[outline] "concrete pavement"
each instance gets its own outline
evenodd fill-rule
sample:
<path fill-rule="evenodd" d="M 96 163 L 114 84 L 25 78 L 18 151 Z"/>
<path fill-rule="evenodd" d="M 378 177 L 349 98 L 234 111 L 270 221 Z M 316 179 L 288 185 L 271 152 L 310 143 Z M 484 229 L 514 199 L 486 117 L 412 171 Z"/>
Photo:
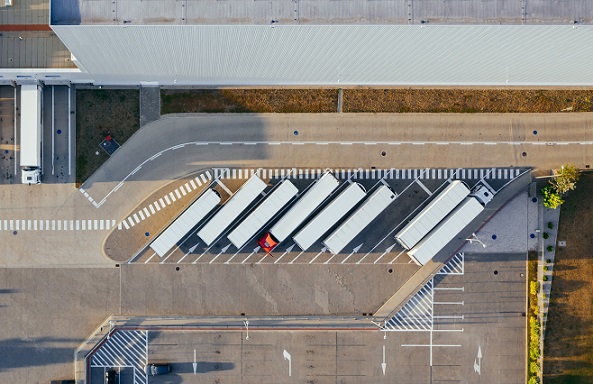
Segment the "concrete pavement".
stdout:
<path fill-rule="evenodd" d="M 582 167 L 587 166 L 593 154 L 593 134 L 589 128 L 593 115 L 588 113 L 568 114 L 330 114 L 201 115 L 183 116 L 168 115 L 153 123 L 146 125 L 136 134 L 82 186 L 97 206 L 110 205 L 112 209 L 128 210 L 138 203 L 140 198 L 159 187 L 164 182 L 212 165 L 223 167 L 330 167 L 397 168 L 454 167 L 529 166 L 540 168 L 552 168 L 568 161 Z"/>

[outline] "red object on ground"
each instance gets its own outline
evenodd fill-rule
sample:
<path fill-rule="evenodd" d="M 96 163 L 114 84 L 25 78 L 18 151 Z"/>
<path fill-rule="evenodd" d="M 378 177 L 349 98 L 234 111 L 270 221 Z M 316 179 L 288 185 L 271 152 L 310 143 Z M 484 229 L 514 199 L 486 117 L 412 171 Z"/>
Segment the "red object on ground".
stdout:
<path fill-rule="evenodd" d="M 105 139 L 107 142 L 110 142 L 112 139 L 111 135 L 107 135 Z"/>
<path fill-rule="evenodd" d="M 50 31 L 52 30 L 50 26 L 46 24 L 5 24 L 0 26 L 0 31 L 8 32 L 15 31 Z"/>
<path fill-rule="evenodd" d="M 262 248 L 266 253 L 270 253 L 278 244 L 278 242 L 274 240 L 270 233 L 266 233 L 262 238 L 258 240 L 258 245 L 262 247 Z"/>

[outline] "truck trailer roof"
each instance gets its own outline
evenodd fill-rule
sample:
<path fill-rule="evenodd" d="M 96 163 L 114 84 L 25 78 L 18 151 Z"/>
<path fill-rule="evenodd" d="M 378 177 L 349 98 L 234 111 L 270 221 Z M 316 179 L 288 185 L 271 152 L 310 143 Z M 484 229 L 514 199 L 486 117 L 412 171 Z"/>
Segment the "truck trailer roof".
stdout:
<path fill-rule="evenodd" d="M 20 117 L 20 167 L 40 167 L 42 133 L 41 108 L 42 108 L 41 91 L 38 85 L 34 84 L 21 84 Z"/>
<path fill-rule="evenodd" d="M 336 229 L 322 242 L 332 254 L 337 254 L 350 242 L 395 200 L 396 195 L 387 185 L 382 185 L 369 196 L 357 210 L 353 213 Z"/>
<path fill-rule="evenodd" d="M 242 212 L 246 210 L 251 203 L 263 192 L 267 185 L 257 175 L 253 175 L 223 206 L 198 232 L 198 236 L 209 246 L 237 219 Z"/>
<path fill-rule="evenodd" d="M 253 237 L 298 193 L 298 190 L 290 180 L 284 180 L 280 185 L 273 190 L 258 207 L 247 216 L 228 236 L 228 238 L 234 246 L 238 249 L 242 247 Z"/>
<path fill-rule="evenodd" d="M 458 180 L 453 181 L 400 231 L 395 235 L 395 239 L 406 249 L 411 249 L 420 241 L 459 204 L 470 194 L 470 191 L 464 183 Z"/>
<path fill-rule="evenodd" d="M 278 243 L 282 242 L 292 234 L 321 204 L 338 186 L 339 182 L 331 173 L 327 172 L 322 175 L 307 191 L 275 225 L 271 229 L 269 233 L 273 236 Z"/>
<path fill-rule="evenodd" d="M 208 189 L 195 201 L 160 235 L 149 245 L 156 253 L 159 257 L 163 257 L 173 246 L 195 226 L 207 216 L 221 200 L 220 196 L 213 189 Z"/>
<path fill-rule="evenodd" d="M 358 183 L 352 183 L 346 188 L 321 211 L 298 232 L 293 238 L 296 244 L 304 251 L 310 247 L 329 230 L 341 219 L 357 205 L 366 195 L 365 189 Z"/>
<path fill-rule="evenodd" d="M 474 197 L 468 197 L 459 205 L 411 250 L 408 253 L 412 260 L 420 266 L 424 265 L 435 256 L 474 219 L 485 209 Z"/>

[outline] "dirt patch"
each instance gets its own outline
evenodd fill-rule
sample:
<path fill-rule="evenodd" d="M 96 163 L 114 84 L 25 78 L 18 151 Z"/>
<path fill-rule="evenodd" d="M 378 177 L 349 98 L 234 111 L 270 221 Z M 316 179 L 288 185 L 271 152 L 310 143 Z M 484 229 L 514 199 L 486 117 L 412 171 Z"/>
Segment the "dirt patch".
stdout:
<path fill-rule="evenodd" d="M 174 90 L 162 90 L 161 95 L 161 114 L 174 113 L 195 113 L 199 112 L 206 113 L 328 113 L 337 111 L 338 89 L 236 89 L 207 90 L 201 90 L 184 91 Z"/>
<path fill-rule="evenodd" d="M 100 147 L 101 142 L 109 133 L 121 145 L 139 129 L 139 91 L 135 89 L 106 90 L 102 89 L 76 89 L 76 107 L 77 111 L 76 120 L 76 179 L 77 185 L 81 184 L 97 170 L 109 157 Z"/>
<path fill-rule="evenodd" d="M 509 89 L 367 89 L 352 88 L 343 90 L 342 112 L 401 113 L 547 113 L 564 111 L 583 112 L 593 111 L 593 90 L 575 89 L 553 90 Z M 162 113 L 185 113 L 189 112 L 218 113 L 222 112 L 231 113 L 328 113 L 337 112 L 338 96 L 338 89 L 223 89 L 219 90 L 199 89 L 190 91 L 170 90 L 163 90 L 161 94 L 162 102 Z"/>
<path fill-rule="evenodd" d="M 385 112 L 444 113 L 542 113 L 559 112 L 566 109 L 576 112 L 593 111 L 593 90 L 532 90 L 510 89 L 368 89 L 356 89 L 354 90 L 344 90 L 343 112 Z"/>
<path fill-rule="evenodd" d="M 592 233 L 593 229 L 593 174 L 589 173 L 582 176 L 575 190 L 568 195 L 562 209 L 558 238 L 567 242 L 567 247 L 557 247 L 545 342 L 544 365 L 544 383 L 568 383 L 575 384 L 593 383 L 593 237 Z"/>

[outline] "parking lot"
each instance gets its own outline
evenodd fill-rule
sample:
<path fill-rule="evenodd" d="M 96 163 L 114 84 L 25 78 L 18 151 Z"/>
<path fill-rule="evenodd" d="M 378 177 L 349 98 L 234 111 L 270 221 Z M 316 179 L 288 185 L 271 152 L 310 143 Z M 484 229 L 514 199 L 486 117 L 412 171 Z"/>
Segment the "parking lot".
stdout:
<path fill-rule="evenodd" d="M 72 106 L 69 101 L 73 94 L 68 86 L 62 85 L 56 86 L 48 85 L 43 88 L 43 146 L 42 150 L 43 162 L 43 183 L 69 183 L 74 181 L 74 172 L 75 162 L 73 158 L 74 150 L 74 115 L 69 112 Z M 0 85 L 0 167 L 1 171 L 0 184 L 21 183 L 19 150 L 22 138 L 20 136 L 20 115 L 21 111 L 20 98 L 20 87 Z"/>
<path fill-rule="evenodd" d="M 272 224 L 266 225 L 263 230 L 240 249 L 235 248 L 225 236 L 266 196 L 261 196 L 249 209 L 210 246 L 204 246 L 197 233 L 206 220 L 184 237 L 181 242 L 162 258 L 149 248 L 134 259 L 135 263 L 186 264 L 280 264 L 408 264 L 410 259 L 392 237 L 400 228 L 426 205 L 432 196 L 447 186 L 451 179 L 463 179 L 471 188 L 479 182 L 487 183 L 495 192 L 527 169 L 517 168 L 489 168 L 487 169 L 426 169 L 422 170 L 374 169 L 345 169 L 333 170 L 333 174 L 341 181 L 341 186 L 334 191 L 328 200 L 336 196 L 350 183 L 355 182 L 360 183 L 367 191 L 373 191 L 378 185 L 387 184 L 397 195 L 396 200 L 379 217 L 376 221 L 353 240 L 342 253 L 333 256 L 321 242 L 322 238 L 306 251 L 302 251 L 290 238 L 278 246 L 271 254 L 265 254 L 255 242 Z M 271 186 L 285 179 L 291 180 L 301 193 L 325 171 L 318 169 L 213 169 L 213 186 L 233 193 L 255 172 Z M 151 203 L 124 219 L 123 229 L 129 227 L 127 223 L 133 216 L 145 218 L 143 211 L 156 211 Z M 136 231 L 142 236 L 144 232 L 140 223 Z M 288 209 L 290 205 L 281 210 L 280 214 Z M 168 192 L 174 198 L 175 194 Z"/>
<path fill-rule="evenodd" d="M 222 317 L 220 326 L 181 330 L 165 326 L 146 329 L 117 331 L 90 358 L 92 383 L 100 383 L 106 369 L 121 371 L 120 383 L 180 383 L 184 382 L 225 383 L 374 383 L 520 383 L 524 382 L 525 300 L 525 254 L 501 253 L 479 254 L 462 252 L 454 256 L 437 275 L 405 306 L 386 324 L 373 324 L 363 317 L 352 320 L 369 325 L 369 329 L 320 328 L 315 319 L 298 329 L 286 329 L 281 318 L 249 318 L 228 327 Z M 151 377 L 143 374 L 143 365 L 154 363 L 170 363 L 173 370 L 169 375 Z"/>

